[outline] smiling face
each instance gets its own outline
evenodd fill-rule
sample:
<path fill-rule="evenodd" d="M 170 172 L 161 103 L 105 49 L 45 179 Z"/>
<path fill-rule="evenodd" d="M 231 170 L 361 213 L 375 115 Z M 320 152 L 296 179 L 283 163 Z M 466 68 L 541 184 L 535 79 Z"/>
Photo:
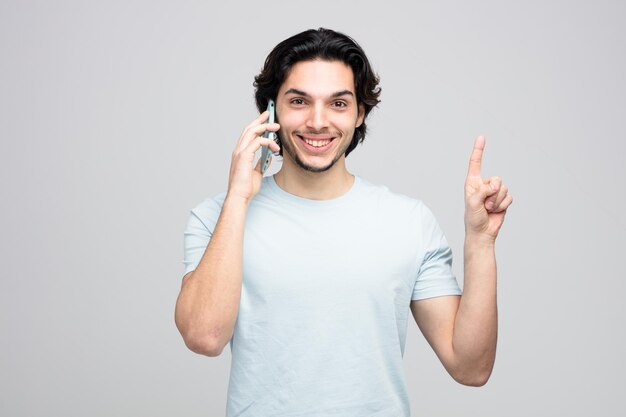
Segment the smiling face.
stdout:
<path fill-rule="evenodd" d="M 352 69 L 341 61 L 314 60 L 298 62 L 291 69 L 278 92 L 276 100 L 276 110 L 284 159 L 283 164 L 292 164 L 309 172 L 323 172 L 329 170 L 339 161 L 345 160 L 345 152 L 353 137 L 355 129 L 363 123 L 364 109 L 357 102 Z"/>

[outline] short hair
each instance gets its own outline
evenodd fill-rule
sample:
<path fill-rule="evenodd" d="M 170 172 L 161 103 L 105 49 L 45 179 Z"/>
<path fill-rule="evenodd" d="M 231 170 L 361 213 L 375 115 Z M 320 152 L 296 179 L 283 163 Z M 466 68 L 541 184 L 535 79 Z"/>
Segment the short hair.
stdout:
<path fill-rule="evenodd" d="M 275 99 L 281 86 L 293 65 L 299 62 L 319 59 L 327 61 L 340 61 L 351 67 L 354 77 L 357 104 L 364 107 L 364 122 L 356 128 L 351 142 L 345 152 L 345 157 L 365 138 L 366 130 L 365 119 L 372 109 L 380 102 L 379 97 L 381 90 L 379 86 L 379 77 L 374 72 L 362 48 L 351 38 L 344 34 L 324 28 L 306 30 L 279 43 L 269 54 L 260 73 L 254 78 L 255 96 L 256 103 L 259 113 L 266 110 L 269 99 Z M 282 157 L 282 145 L 279 153 Z"/>

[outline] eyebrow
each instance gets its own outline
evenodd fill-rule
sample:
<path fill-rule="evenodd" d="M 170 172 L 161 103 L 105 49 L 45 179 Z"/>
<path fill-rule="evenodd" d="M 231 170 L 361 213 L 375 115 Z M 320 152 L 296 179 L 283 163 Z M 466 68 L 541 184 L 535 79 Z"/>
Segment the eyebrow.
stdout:
<path fill-rule="evenodd" d="M 300 95 L 306 97 L 310 97 L 310 95 L 304 91 L 293 88 L 289 88 L 285 93 L 285 95 L 292 94 Z M 335 98 L 347 95 L 352 96 L 354 96 L 353 92 L 349 90 L 344 90 L 333 93 L 330 97 Z"/>

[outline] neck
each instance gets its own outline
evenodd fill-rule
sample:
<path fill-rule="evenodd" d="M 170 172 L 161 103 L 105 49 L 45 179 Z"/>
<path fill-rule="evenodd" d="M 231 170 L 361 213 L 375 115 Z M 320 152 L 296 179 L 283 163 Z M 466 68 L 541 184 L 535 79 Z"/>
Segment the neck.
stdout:
<path fill-rule="evenodd" d="M 311 172 L 289 163 L 288 158 L 284 158 L 283 165 L 279 171 L 273 176 L 276 183 L 280 188 L 289 193 L 300 197 L 315 200 L 327 200 L 337 198 L 349 191 L 354 182 L 354 176 L 348 172 L 345 166 L 345 157 L 341 157 L 329 170 L 322 172 Z"/>

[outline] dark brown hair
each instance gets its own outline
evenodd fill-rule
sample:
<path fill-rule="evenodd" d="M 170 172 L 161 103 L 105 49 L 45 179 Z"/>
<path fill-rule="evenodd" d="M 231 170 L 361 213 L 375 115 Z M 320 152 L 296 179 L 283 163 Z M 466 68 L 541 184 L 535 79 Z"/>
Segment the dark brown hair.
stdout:
<path fill-rule="evenodd" d="M 291 67 L 298 62 L 319 59 L 330 61 L 340 61 L 350 66 L 353 71 L 357 102 L 364 107 L 366 117 L 375 106 L 380 102 L 378 98 L 381 90 L 378 86 L 379 78 L 374 72 L 362 48 L 351 38 L 341 33 L 328 29 L 320 28 L 316 30 L 311 29 L 295 35 L 281 42 L 270 52 L 260 73 L 254 78 L 255 98 L 257 107 L 260 112 L 265 111 L 269 100 L 275 98 Z M 353 138 L 345 153 L 346 157 L 365 137 L 366 125 L 364 121 L 355 131 Z M 282 156 L 282 146 L 279 154 Z"/>

